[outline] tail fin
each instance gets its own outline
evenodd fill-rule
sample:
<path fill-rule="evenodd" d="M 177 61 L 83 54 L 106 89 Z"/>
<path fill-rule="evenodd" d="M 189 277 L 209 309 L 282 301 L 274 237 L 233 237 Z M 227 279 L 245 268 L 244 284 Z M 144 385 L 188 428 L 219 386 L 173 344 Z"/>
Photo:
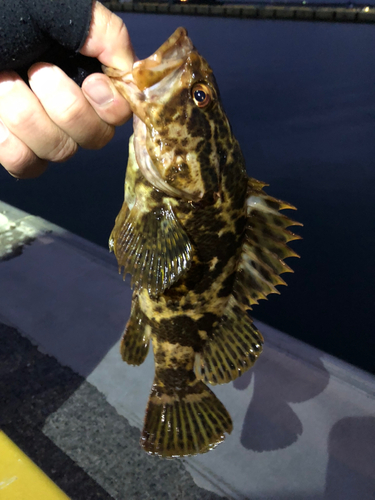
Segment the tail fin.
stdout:
<path fill-rule="evenodd" d="M 189 456 L 210 451 L 225 439 L 224 433 L 233 431 L 231 418 L 224 406 L 207 386 L 203 382 L 196 379 L 185 386 L 174 391 L 168 390 L 155 378 L 148 403 L 141 440 L 141 444 L 147 453 L 167 458 Z"/>

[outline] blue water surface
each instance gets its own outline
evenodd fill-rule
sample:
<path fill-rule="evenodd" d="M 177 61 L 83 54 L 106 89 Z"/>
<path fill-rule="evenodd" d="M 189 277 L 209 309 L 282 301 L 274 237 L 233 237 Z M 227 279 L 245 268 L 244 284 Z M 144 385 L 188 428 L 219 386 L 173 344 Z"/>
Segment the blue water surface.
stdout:
<path fill-rule="evenodd" d="M 254 309 L 255 317 L 294 336 L 368 370 L 375 372 L 375 263 L 375 31 L 371 25 L 338 24 L 128 14 L 124 17 L 139 58 L 147 57 L 180 25 L 186 26 L 195 44 L 211 65 L 217 78 L 226 110 L 245 156 L 249 175 L 269 183 L 268 193 L 297 205 L 299 211 L 291 215 L 305 225 L 297 229 L 304 239 L 292 245 L 302 258 L 289 261 L 296 274 L 286 276 L 289 286 L 281 288 L 281 296 L 272 296 Z M 16 181 L 4 172 L 0 172 L 0 199 L 52 221 L 105 247 L 123 196 L 123 185 L 127 156 L 127 143 L 132 126 L 128 124 L 118 130 L 112 142 L 99 152 L 81 151 L 66 164 L 55 164 L 38 180 Z"/>

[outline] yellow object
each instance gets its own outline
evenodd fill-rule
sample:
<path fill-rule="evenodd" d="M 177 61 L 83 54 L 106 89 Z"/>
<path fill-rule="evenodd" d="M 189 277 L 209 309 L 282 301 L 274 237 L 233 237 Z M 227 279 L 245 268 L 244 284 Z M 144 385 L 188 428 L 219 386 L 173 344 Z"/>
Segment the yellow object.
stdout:
<path fill-rule="evenodd" d="M 52 482 L 48 477 L 0 430 L 0 500 L 69 500 L 69 497 Z"/>

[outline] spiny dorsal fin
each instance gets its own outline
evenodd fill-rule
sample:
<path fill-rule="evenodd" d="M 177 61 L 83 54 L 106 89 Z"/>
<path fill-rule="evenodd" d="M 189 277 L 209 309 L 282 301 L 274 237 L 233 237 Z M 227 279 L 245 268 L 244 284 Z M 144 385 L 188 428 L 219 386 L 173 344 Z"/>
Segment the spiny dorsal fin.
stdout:
<path fill-rule="evenodd" d="M 230 382 L 238 377 L 252 366 L 262 351 L 263 338 L 259 331 L 257 330 L 248 314 L 242 310 L 235 298 L 231 295 L 222 317 L 219 323 L 204 346 L 202 352 L 196 356 L 195 370 L 197 378 L 202 379 L 204 382 L 212 384 L 221 384 Z"/>
<path fill-rule="evenodd" d="M 138 296 L 135 295 L 132 302 L 131 314 L 126 326 L 120 346 L 120 352 L 124 361 L 131 365 L 135 365 L 137 366 L 143 363 L 146 358 L 148 353 L 151 334 L 151 327 L 148 323 L 145 315 L 140 308 Z"/>
<path fill-rule="evenodd" d="M 127 211 L 126 217 L 119 217 L 110 238 L 110 247 L 115 253 L 119 265 L 120 273 L 122 267 L 124 278 L 127 273 L 132 275 L 131 286 L 138 290 L 145 287 L 152 296 L 158 295 L 171 286 L 190 266 L 192 248 L 188 236 L 177 219 L 171 207 L 165 204 L 150 211 L 143 210 L 136 201 L 132 209 Z"/>
<path fill-rule="evenodd" d="M 295 209 L 295 207 L 287 203 L 269 196 L 262 189 L 263 183 L 249 178 L 248 185 L 247 211 L 248 217 L 245 238 L 236 276 L 233 292 L 234 296 L 245 309 L 249 309 L 261 299 L 265 299 L 269 293 L 279 293 L 275 286 L 286 284 L 279 274 L 293 271 L 283 261 L 286 257 L 298 256 L 298 254 L 288 247 L 287 242 L 301 238 L 287 229 L 290 225 L 303 225 L 278 212 L 284 209 Z"/>

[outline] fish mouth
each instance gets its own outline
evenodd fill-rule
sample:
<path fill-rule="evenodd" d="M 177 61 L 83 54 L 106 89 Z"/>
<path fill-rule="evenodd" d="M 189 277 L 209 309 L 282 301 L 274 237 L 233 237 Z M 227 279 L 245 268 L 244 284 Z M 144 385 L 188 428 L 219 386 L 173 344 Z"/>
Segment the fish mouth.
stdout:
<path fill-rule="evenodd" d="M 185 28 L 179 27 L 171 36 L 159 49 L 146 59 L 135 61 L 131 72 L 125 73 L 119 70 L 103 66 L 104 71 L 112 80 L 118 91 L 127 99 L 134 114 L 138 116 L 142 121 L 145 121 L 145 102 L 146 98 L 150 101 L 160 98 L 165 89 L 168 85 L 168 79 L 172 76 L 174 72 L 181 68 L 194 48 Z M 161 90 L 157 84 L 164 80 L 166 83 Z"/>
<path fill-rule="evenodd" d="M 193 49 L 193 45 L 187 34 L 187 29 L 180 27 L 175 31 L 167 41 L 163 43 L 161 47 L 149 57 L 143 60 L 135 62 L 132 71 L 133 80 L 139 90 L 143 91 L 153 86 L 158 83 L 183 64 L 189 54 Z"/>

